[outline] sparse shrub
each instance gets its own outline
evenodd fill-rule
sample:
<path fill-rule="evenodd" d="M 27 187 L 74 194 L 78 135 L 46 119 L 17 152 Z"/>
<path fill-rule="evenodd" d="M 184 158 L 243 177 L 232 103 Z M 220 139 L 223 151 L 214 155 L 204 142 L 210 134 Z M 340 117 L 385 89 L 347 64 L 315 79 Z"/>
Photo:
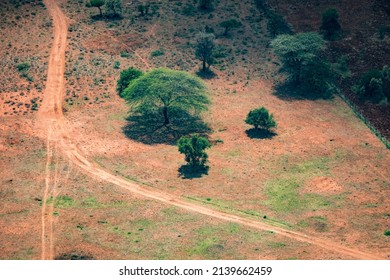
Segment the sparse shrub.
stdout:
<path fill-rule="evenodd" d="M 137 10 L 138 8 L 138 11 L 142 17 L 148 15 L 150 6 L 151 6 L 149 2 L 145 4 L 142 4 L 138 5 Z"/>
<path fill-rule="evenodd" d="M 215 39 L 215 38 L 214 34 L 202 32 L 199 32 L 196 37 L 196 41 L 195 52 L 196 58 L 202 61 L 202 67 L 201 71 L 204 72 L 208 70 L 210 66 L 214 61 Z"/>
<path fill-rule="evenodd" d="M 209 11 L 213 9 L 214 8 L 213 6 L 213 2 L 215 1 L 211 0 L 199 0 L 198 5 L 199 9 L 200 9 L 204 11 Z"/>
<path fill-rule="evenodd" d="M 260 128 L 268 130 L 272 128 L 276 127 L 276 123 L 274 119 L 273 120 L 273 115 L 269 113 L 267 109 L 263 107 L 260 107 L 260 108 L 252 110 L 249 112 L 245 120 L 246 124 L 253 125 L 256 129 Z"/>
<path fill-rule="evenodd" d="M 390 33 L 390 28 L 387 26 L 382 25 L 378 28 L 379 38 L 381 40 L 383 40 L 384 39 L 386 35 Z"/>
<path fill-rule="evenodd" d="M 208 156 L 205 150 L 211 146 L 209 141 L 205 138 L 197 135 L 191 136 L 184 136 L 179 139 L 178 144 L 178 149 L 180 153 L 185 155 L 185 160 L 192 169 L 201 169 L 206 168 L 206 164 L 208 160 Z"/>
<path fill-rule="evenodd" d="M 267 2 L 267 0 L 255 0 L 255 4 L 258 9 L 263 12 L 266 12 L 269 8 Z"/>
<path fill-rule="evenodd" d="M 129 67 L 131 68 L 121 71 L 119 81 L 118 79 L 117 86 L 117 91 L 120 97 L 124 98 L 123 94 L 124 90 L 130 85 L 130 83 L 143 75 L 143 73 L 142 71 L 132 67 Z"/>
<path fill-rule="evenodd" d="M 158 50 L 152 51 L 150 56 L 152 57 L 163 56 L 165 54 L 165 50 L 164 49 L 160 49 Z"/>
<path fill-rule="evenodd" d="M 232 29 L 240 27 L 242 25 L 241 22 L 233 18 L 232 19 L 226 20 L 220 23 L 220 26 L 224 28 L 224 32 L 223 35 L 226 36 L 227 36 L 229 31 Z"/>
<path fill-rule="evenodd" d="M 322 15 L 322 23 L 320 28 L 323 34 L 325 39 L 330 40 L 334 40 L 340 37 L 341 25 L 340 27 L 339 19 L 339 15 L 338 11 L 334 8 L 329 8 L 323 12 Z"/>
<path fill-rule="evenodd" d="M 105 4 L 105 0 L 89 0 L 91 1 L 87 2 L 86 6 L 89 7 L 95 7 L 99 9 L 100 14 L 101 18 L 103 16 L 102 9 L 101 7 Z"/>
<path fill-rule="evenodd" d="M 197 10 L 195 6 L 189 3 L 187 3 L 183 8 L 181 12 L 182 15 L 187 16 L 194 16 Z"/>
<path fill-rule="evenodd" d="M 128 58 L 131 57 L 131 54 L 127 52 L 123 51 L 121 53 L 120 51 L 120 56 L 124 58 Z"/>
<path fill-rule="evenodd" d="M 105 7 L 108 15 L 109 15 L 113 17 L 121 17 L 122 13 L 122 0 L 105 0 Z"/>
<path fill-rule="evenodd" d="M 114 69 L 119 69 L 120 67 L 120 62 L 119 61 L 115 61 L 114 64 Z"/>
<path fill-rule="evenodd" d="M 30 63 L 26 61 L 21 63 L 20 63 L 16 65 L 17 70 L 20 72 L 27 72 L 30 68 Z"/>

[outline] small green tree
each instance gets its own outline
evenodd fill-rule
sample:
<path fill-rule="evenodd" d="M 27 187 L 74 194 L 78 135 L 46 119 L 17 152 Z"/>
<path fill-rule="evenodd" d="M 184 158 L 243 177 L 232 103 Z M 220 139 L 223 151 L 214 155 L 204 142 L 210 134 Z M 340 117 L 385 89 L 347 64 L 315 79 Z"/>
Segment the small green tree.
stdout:
<path fill-rule="evenodd" d="M 205 150 L 211 146 L 209 141 L 205 138 L 197 135 L 191 136 L 184 136 L 179 139 L 178 144 L 178 149 L 180 153 L 185 155 L 185 160 L 191 168 L 195 169 L 200 168 L 205 168 L 206 162 L 207 164 L 208 156 Z"/>
<path fill-rule="evenodd" d="M 103 15 L 101 7 L 105 4 L 105 0 L 89 0 L 91 1 L 87 2 L 87 7 L 95 7 L 99 9 L 100 14 L 101 18 Z"/>
<path fill-rule="evenodd" d="M 205 86 L 202 80 L 186 72 L 167 69 L 165 68 L 158 68 L 143 75 L 130 84 L 123 94 L 125 98 L 131 106 L 133 113 L 161 112 L 164 121 L 162 125 L 167 126 L 170 122 L 170 112 L 178 109 L 186 111 L 190 113 L 196 114 L 208 109 L 209 99 Z"/>
<path fill-rule="evenodd" d="M 143 75 L 143 72 L 133 67 L 128 68 L 128 69 L 121 71 L 119 80 L 117 82 L 117 90 L 118 94 L 122 97 L 124 97 L 123 94 L 124 90 L 129 86 L 131 82 Z"/>
<path fill-rule="evenodd" d="M 327 8 L 322 14 L 322 23 L 320 28 L 323 34 L 325 39 L 329 40 L 333 40 L 338 38 L 340 35 L 341 27 L 339 21 L 339 15 L 338 11 L 334 8 Z"/>
<path fill-rule="evenodd" d="M 269 113 L 267 109 L 263 107 L 260 107 L 260 108 L 252 110 L 249 112 L 245 120 L 246 124 L 253 125 L 257 130 L 260 126 L 260 128 L 268 130 L 272 128 L 276 127 L 276 123 L 274 119 L 273 120 L 273 115 Z"/>
<path fill-rule="evenodd" d="M 198 5 L 199 9 L 206 11 L 209 11 L 213 9 L 213 0 L 199 0 Z"/>
<path fill-rule="evenodd" d="M 215 35 L 211 33 L 199 32 L 196 37 L 196 41 L 195 52 L 196 58 L 202 61 L 202 72 L 204 72 L 209 69 L 210 65 L 212 64 L 214 60 L 215 40 Z"/>
<path fill-rule="evenodd" d="M 105 6 L 108 14 L 114 17 L 120 17 L 122 14 L 122 0 L 105 0 Z"/>
<path fill-rule="evenodd" d="M 240 27 L 242 25 L 241 22 L 240 22 L 235 19 L 228 19 L 230 20 L 226 20 L 220 23 L 220 26 L 224 28 L 225 29 L 223 35 L 226 36 L 227 36 L 229 31 L 232 29 Z"/>

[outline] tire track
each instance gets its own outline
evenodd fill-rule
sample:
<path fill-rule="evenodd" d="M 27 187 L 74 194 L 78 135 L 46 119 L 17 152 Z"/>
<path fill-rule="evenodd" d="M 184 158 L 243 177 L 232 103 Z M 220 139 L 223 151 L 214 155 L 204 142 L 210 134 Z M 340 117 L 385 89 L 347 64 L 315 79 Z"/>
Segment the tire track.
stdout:
<path fill-rule="evenodd" d="M 354 259 L 382 259 L 378 256 L 368 252 L 363 252 L 357 249 L 346 247 L 331 241 L 302 233 L 277 227 L 258 221 L 212 209 L 189 202 L 180 197 L 175 196 L 153 189 L 142 186 L 111 174 L 88 161 L 79 151 L 73 141 L 68 135 L 68 127 L 62 112 L 62 102 L 64 86 L 65 49 L 66 45 L 67 25 L 66 18 L 54 0 L 44 0 L 45 5 L 53 18 L 54 24 L 54 39 L 49 64 L 45 94 L 43 103 L 40 111 L 41 123 L 45 124 L 49 123 L 49 136 L 52 134 L 54 138 L 48 137 L 48 150 L 52 141 L 57 143 L 65 155 L 69 158 L 71 162 L 96 178 L 102 180 L 112 183 L 133 193 L 193 212 L 209 216 L 221 220 L 238 223 L 245 226 L 260 230 L 272 231 L 283 236 L 299 241 L 309 243 Z M 47 195 L 48 184 L 46 183 L 45 195 Z M 44 244 L 42 244 L 42 250 L 45 250 Z M 41 238 L 44 239 L 44 233 Z M 43 232 L 45 227 L 43 224 Z"/>

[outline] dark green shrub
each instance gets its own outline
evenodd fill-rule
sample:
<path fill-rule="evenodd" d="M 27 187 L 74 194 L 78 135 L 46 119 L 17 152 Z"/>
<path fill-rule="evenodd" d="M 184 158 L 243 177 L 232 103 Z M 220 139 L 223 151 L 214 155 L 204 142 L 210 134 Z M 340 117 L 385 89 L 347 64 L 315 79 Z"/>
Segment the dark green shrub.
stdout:
<path fill-rule="evenodd" d="M 193 16 L 195 15 L 197 11 L 196 7 L 189 3 L 187 3 L 183 8 L 181 12 L 182 15 L 187 16 Z"/>
<path fill-rule="evenodd" d="M 227 36 L 229 31 L 232 29 L 240 27 L 243 24 L 237 20 L 233 18 L 232 19 L 226 20 L 220 23 L 220 26 L 224 28 L 224 32 L 223 35 L 226 36 Z"/>
<path fill-rule="evenodd" d="M 165 50 L 164 49 L 160 49 L 158 50 L 152 51 L 150 55 L 152 57 L 163 56 L 165 54 Z"/>
<path fill-rule="evenodd" d="M 323 12 L 322 15 L 322 23 L 320 28 L 323 34 L 325 39 L 330 40 L 334 40 L 339 38 L 340 37 L 341 27 L 339 21 L 339 15 L 338 11 L 334 8 L 329 8 Z"/>
<path fill-rule="evenodd" d="M 245 120 L 246 124 L 253 125 L 256 129 L 260 128 L 268 130 L 277 126 L 272 114 L 269 114 L 268 110 L 264 107 L 260 107 L 260 108 L 252 110 L 249 112 Z"/>
<path fill-rule="evenodd" d="M 203 10 L 204 11 L 209 11 L 213 9 L 214 8 L 213 5 L 213 0 L 199 0 L 198 5 L 199 9 Z"/>
<path fill-rule="evenodd" d="M 143 73 L 142 71 L 132 67 L 129 67 L 131 68 L 121 71 L 119 81 L 118 79 L 117 86 L 117 91 L 120 97 L 124 98 L 124 91 L 130 84 L 130 83 L 143 75 Z"/>
<path fill-rule="evenodd" d="M 211 146 L 209 141 L 205 138 L 197 135 L 191 136 L 184 136 L 179 139 L 178 144 L 178 149 L 180 153 L 185 155 L 185 161 L 193 168 L 204 168 L 208 160 L 208 156 L 205 150 Z"/>
<path fill-rule="evenodd" d="M 17 70 L 20 72 L 27 72 L 30 68 L 30 63 L 25 61 L 25 62 L 20 63 L 16 65 Z"/>
<path fill-rule="evenodd" d="M 390 236 L 390 230 L 385 230 L 384 233 L 385 236 Z"/>
<path fill-rule="evenodd" d="M 351 88 L 361 99 L 365 101 L 369 101 L 375 103 L 381 103 L 386 104 L 390 98 L 390 72 L 388 66 L 384 66 L 382 70 L 374 69 L 369 71 L 362 75 L 359 81 L 356 85 Z"/>
<path fill-rule="evenodd" d="M 284 18 L 284 17 L 274 11 L 270 10 L 266 13 L 266 15 L 268 20 L 267 23 L 267 28 L 272 37 L 274 37 L 281 34 L 291 34 L 292 32 L 290 27 Z"/>

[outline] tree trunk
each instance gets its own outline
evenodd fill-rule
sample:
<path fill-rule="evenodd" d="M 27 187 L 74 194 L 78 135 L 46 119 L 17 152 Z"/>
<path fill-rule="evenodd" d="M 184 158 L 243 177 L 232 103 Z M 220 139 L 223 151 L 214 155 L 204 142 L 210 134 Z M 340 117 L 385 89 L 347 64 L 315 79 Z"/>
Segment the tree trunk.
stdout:
<path fill-rule="evenodd" d="M 203 66 L 202 71 L 204 72 L 206 69 L 206 59 L 204 59 L 203 62 Z"/>
<path fill-rule="evenodd" d="M 103 17 L 103 16 L 102 12 L 101 7 L 98 7 L 100 14 L 101 17 Z"/>
<path fill-rule="evenodd" d="M 170 123 L 168 115 L 168 109 L 167 107 L 163 107 L 164 124 L 164 125 L 168 125 Z"/>

